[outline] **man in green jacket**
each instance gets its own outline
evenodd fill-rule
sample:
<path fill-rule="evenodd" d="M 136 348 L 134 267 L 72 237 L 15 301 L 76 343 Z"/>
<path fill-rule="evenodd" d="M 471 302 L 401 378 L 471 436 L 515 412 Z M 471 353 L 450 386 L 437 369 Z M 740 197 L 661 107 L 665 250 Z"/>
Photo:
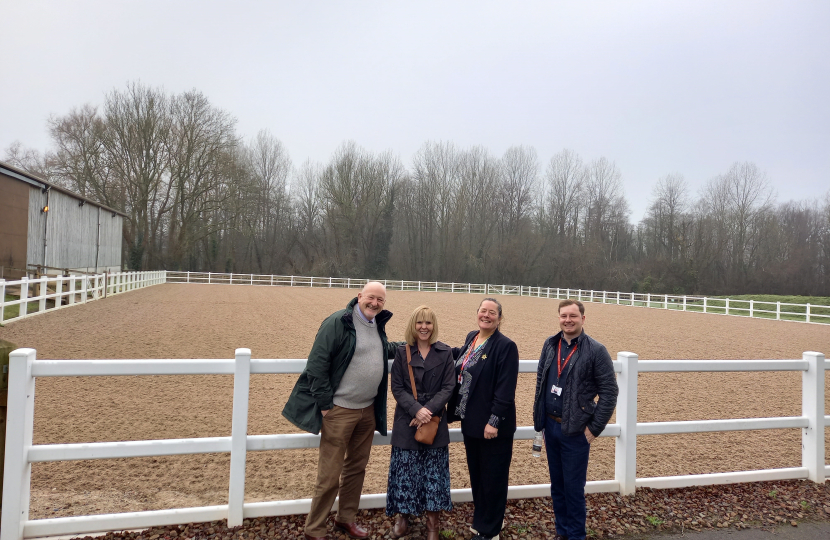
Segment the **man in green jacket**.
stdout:
<path fill-rule="evenodd" d="M 374 433 L 387 434 L 386 422 L 388 371 L 388 359 L 394 358 L 397 343 L 389 343 L 384 328 L 393 313 L 383 309 L 386 297 L 385 286 L 378 282 L 369 282 L 344 310 L 339 310 L 325 319 L 318 331 L 304 371 L 300 376 L 282 412 L 283 416 L 301 429 L 316 434 L 321 433 L 316 485 L 304 532 L 306 540 L 319 540 L 327 538 L 327 518 L 339 493 L 339 505 L 333 526 L 353 538 L 366 538 L 369 533 L 355 522 Z"/>

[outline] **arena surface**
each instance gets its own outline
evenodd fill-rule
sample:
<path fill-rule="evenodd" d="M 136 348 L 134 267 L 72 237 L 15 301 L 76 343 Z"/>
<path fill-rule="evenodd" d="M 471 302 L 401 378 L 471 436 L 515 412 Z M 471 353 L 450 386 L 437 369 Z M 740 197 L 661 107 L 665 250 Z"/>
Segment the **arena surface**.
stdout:
<path fill-rule="evenodd" d="M 0 329 L 0 337 L 23 347 L 36 348 L 40 359 L 231 358 L 236 347 L 250 347 L 254 358 L 306 358 L 320 321 L 355 297 L 357 290 L 213 285 L 164 284 L 25 319 Z M 35 444 L 226 436 L 231 432 L 232 376 L 183 376 L 50 378 L 37 381 L 34 435 Z M 30 517 L 36 518 L 226 504 L 229 454 L 203 455 L 33 464 Z M 614 358 L 618 351 L 634 351 L 643 359 L 796 359 L 809 349 L 830 354 L 830 326 L 588 303 L 585 331 L 606 345 Z M 706 373 L 702 374 L 640 374 L 638 404 L 640 422 L 801 415 L 801 375 L 797 373 Z M 800 432 L 794 429 L 725 433 L 639 437 L 637 476 L 643 477 L 801 466 Z M 310 498 L 316 471 L 317 449 L 248 453 L 246 502 Z M 476 329 L 474 315 L 482 295 L 389 291 L 386 307 L 395 313 L 387 328 L 391 340 L 399 340 L 410 312 L 419 304 L 429 304 L 439 315 L 440 340 L 458 347 L 468 331 Z M 537 359 L 544 339 L 557 331 L 555 300 L 502 296 L 505 313 L 504 333 L 518 343 L 521 359 Z M 299 432 L 280 415 L 297 375 L 254 375 L 251 379 L 249 435 Z M 511 485 L 547 483 L 546 462 L 531 457 L 530 441 L 516 441 L 511 472 Z M 593 444 L 588 480 L 611 479 L 614 475 L 614 440 L 605 436 Z M 363 493 L 385 492 L 390 446 L 373 448 Z M 530 425 L 535 375 L 522 374 L 517 391 L 519 425 Z M 450 444 L 453 488 L 469 487 L 462 444 Z M 389 425 L 395 400 L 390 397 Z"/>

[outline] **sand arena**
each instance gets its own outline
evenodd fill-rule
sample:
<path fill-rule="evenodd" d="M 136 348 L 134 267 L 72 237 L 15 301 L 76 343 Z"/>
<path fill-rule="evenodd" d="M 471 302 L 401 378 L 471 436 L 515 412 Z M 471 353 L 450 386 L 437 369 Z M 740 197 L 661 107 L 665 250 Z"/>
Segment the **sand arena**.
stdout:
<path fill-rule="evenodd" d="M 164 284 L 37 316 L 0 328 L 0 337 L 23 347 L 33 347 L 41 359 L 231 358 L 236 347 L 250 347 L 254 358 L 305 358 L 321 320 L 356 295 L 357 290 L 211 285 Z M 232 376 L 208 376 L 42 378 L 37 381 L 34 435 L 35 444 L 226 436 L 231 432 Z M 30 517 L 36 518 L 226 504 L 229 454 L 202 455 L 33 464 Z M 613 356 L 624 350 L 638 353 L 641 359 L 795 359 L 808 349 L 830 354 L 830 326 L 586 303 L 586 332 L 604 343 Z M 659 421 L 800 415 L 801 378 L 799 373 L 710 373 L 706 374 L 641 374 L 639 378 L 638 421 Z M 639 437 L 637 476 L 642 477 L 800 466 L 801 453 L 798 429 Z M 246 502 L 310 497 L 316 472 L 317 449 L 248 453 Z M 431 305 L 439 315 L 440 340 L 457 346 L 475 325 L 474 314 L 482 295 L 389 291 L 386 307 L 395 313 L 387 328 L 390 339 L 401 339 L 408 314 L 419 304 Z M 504 333 L 518 343 L 521 359 L 537 359 L 544 339 L 557 330 L 555 300 L 507 296 L 501 298 L 505 312 Z M 253 375 L 251 379 L 249 435 L 298 432 L 280 413 L 297 375 Z M 531 458 L 530 441 L 516 441 L 511 472 L 511 485 L 547 483 L 546 461 Z M 614 439 L 601 437 L 593 446 L 588 480 L 610 479 L 614 474 Z M 388 447 L 374 447 L 363 492 L 385 492 L 389 453 Z M 535 375 L 522 374 L 517 391 L 519 425 L 530 425 Z M 450 444 L 453 488 L 469 487 L 462 444 Z M 395 401 L 390 396 L 389 425 Z"/>

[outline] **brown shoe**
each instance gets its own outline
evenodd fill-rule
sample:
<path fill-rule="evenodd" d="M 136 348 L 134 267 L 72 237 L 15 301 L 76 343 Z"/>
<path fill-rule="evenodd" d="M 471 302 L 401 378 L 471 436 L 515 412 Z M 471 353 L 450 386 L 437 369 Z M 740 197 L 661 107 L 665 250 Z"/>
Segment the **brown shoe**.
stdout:
<path fill-rule="evenodd" d="M 304 534 L 304 538 L 307 540 L 327 540 L 328 538 L 328 536 L 317 537 L 315 536 L 311 536 L 305 533 Z"/>
<path fill-rule="evenodd" d="M 427 531 L 427 540 L 439 540 L 440 526 L 439 512 L 435 511 L 427 511 L 426 514 L 427 521 L 426 525 Z"/>
<path fill-rule="evenodd" d="M 395 539 L 402 538 L 408 534 L 409 522 L 409 516 L 404 514 L 398 514 L 395 522 L 390 532 L 390 538 Z"/>
<path fill-rule="evenodd" d="M 334 519 L 334 528 L 345 533 L 345 534 L 351 538 L 362 539 L 368 537 L 368 532 L 364 529 L 355 523 L 341 523 Z"/>

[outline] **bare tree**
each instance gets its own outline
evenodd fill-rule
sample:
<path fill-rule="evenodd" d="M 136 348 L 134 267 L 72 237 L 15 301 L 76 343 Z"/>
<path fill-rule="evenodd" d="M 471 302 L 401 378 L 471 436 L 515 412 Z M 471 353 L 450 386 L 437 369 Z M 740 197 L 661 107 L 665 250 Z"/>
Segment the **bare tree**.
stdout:
<path fill-rule="evenodd" d="M 680 257 L 683 244 L 683 237 L 680 225 L 680 220 L 688 205 L 688 190 L 686 182 L 681 174 L 663 176 L 654 188 L 652 200 L 646 215 L 646 220 L 652 232 L 651 237 L 653 241 L 654 251 L 653 255 L 657 257 L 663 257 L 671 261 Z"/>
<path fill-rule="evenodd" d="M 5 149 L 4 161 L 14 166 L 40 176 L 49 181 L 53 175 L 51 163 L 47 156 L 41 154 L 38 150 L 24 147 L 20 141 L 14 141 L 10 146 Z"/>
<path fill-rule="evenodd" d="M 547 187 L 546 212 L 554 232 L 559 239 L 563 239 L 567 236 L 575 238 L 577 234 L 580 212 L 583 208 L 587 178 L 587 171 L 581 159 L 575 152 L 566 149 L 561 151 L 552 157 L 546 169 L 545 178 Z"/>
<path fill-rule="evenodd" d="M 167 96 L 161 91 L 144 86 L 139 83 L 130 83 L 125 91 L 114 90 L 106 96 L 104 108 L 105 128 L 102 139 L 109 158 L 108 167 L 112 174 L 120 179 L 125 211 L 128 215 L 125 236 L 131 267 L 138 269 L 160 266 L 159 252 L 160 248 L 159 241 L 163 217 L 171 208 L 171 185 L 167 174 L 168 154 L 168 141 L 171 125 Z"/>

